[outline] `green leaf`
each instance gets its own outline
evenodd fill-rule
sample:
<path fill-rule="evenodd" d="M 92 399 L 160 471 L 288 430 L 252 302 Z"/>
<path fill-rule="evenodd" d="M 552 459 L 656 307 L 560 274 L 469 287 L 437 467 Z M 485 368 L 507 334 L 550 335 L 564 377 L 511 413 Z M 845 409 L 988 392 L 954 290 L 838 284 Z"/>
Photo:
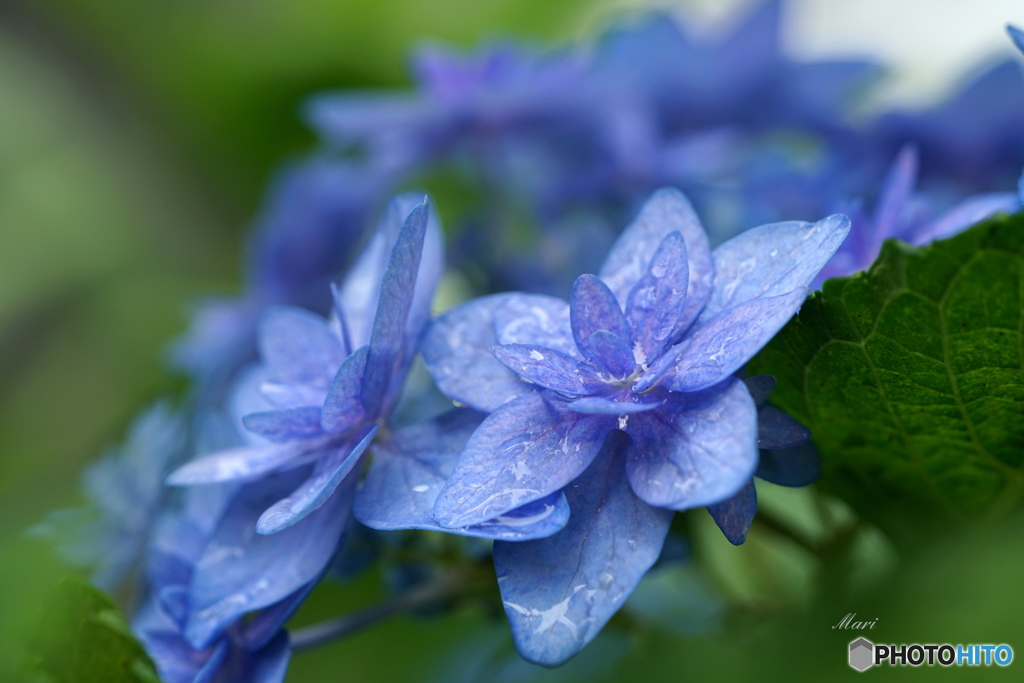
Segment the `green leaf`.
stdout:
<path fill-rule="evenodd" d="M 861 514 L 903 542 L 950 525 L 999 517 L 1016 507 L 1024 490 L 1024 274 L 1024 216 L 993 218 L 955 237 L 920 249 L 893 240 L 887 241 L 870 271 L 827 281 L 823 292 L 812 295 L 799 313 L 750 365 L 750 372 L 775 374 L 779 382 L 771 400 L 808 426 L 822 457 L 823 486 L 848 502 Z"/>
<path fill-rule="evenodd" d="M 158 683 L 159 679 L 151 661 L 110 599 L 100 591 L 78 578 L 68 578 L 61 581 L 46 599 L 37 620 L 27 638 L 30 672 L 25 680 L 58 683 Z"/>

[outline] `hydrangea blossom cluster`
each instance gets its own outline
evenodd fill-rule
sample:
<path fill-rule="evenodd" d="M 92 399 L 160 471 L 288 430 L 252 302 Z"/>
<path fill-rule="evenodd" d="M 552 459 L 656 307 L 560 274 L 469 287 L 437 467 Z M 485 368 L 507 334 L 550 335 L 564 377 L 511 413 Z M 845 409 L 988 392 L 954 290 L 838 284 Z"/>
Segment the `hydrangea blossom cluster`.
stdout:
<path fill-rule="evenodd" d="M 660 556 L 674 511 L 705 507 L 731 543 L 743 544 L 758 507 L 754 476 L 789 487 L 813 483 L 820 469 L 813 451 L 791 449 L 811 438 L 806 429 L 768 402 L 774 378 L 744 375 L 744 364 L 778 332 L 825 279 L 869 268 L 887 237 L 918 245 L 953 234 L 994 213 L 1020 211 L 1024 197 L 1024 100 L 1019 68 L 1009 61 L 994 67 L 942 104 L 922 112 L 889 112 L 855 125 L 847 116 L 851 99 L 880 72 L 869 62 L 795 63 L 778 47 L 779 1 L 768 0 L 720 41 L 695 41 L 664 15 L 609 31 L 590 49 L 547 54 L 507 42 L 466 57 L 435 46 L 416 53 L 414 91 L 317 95 L 306 110 L 322 146 L 278 176 L 247 248 L 244 293 L 204 302 L 172 352 L 174 367 L 188 371 L 195 387 L 179 411 L 160 403 L 137 419 L 123 445 L 85 475 L 93 516 L 61 512 L 40 526 L 74 562 L 92 566 L 94 582 L 113 591 L 133 572 L 142 576 L 133 626 L 168 683 L 223 681 L 282 682 L 292 649 L 285 623 L 333 565 L 346 564 L 343 540 L 354 519 L 375 531 L 430 530 L 491 541 L 502 600 L 519 650 L 531 662 L 560 665 L 593 639 Z M 435 172 L 458 174 L 477 195 L 444 246 L 439 218 L 422 194 L 397 194 Z M 453 411 L 395 419 L 417 352 Z M 429 319 L 447 261 L 479 295 Z M 1011 27 L 1010 36 L 1024 51 L 1024 33 Z M 394 194 L 375 230 L 366 229 Z"/>

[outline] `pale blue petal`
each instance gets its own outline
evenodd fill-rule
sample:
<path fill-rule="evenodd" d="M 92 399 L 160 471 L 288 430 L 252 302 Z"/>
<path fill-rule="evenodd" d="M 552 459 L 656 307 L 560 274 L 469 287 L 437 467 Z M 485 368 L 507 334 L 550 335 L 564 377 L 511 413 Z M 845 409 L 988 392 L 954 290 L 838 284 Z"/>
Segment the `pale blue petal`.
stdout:
<path fill-rule="evenodd" d="M 380 295 L 372 329 L 362 388 L 362 401 L 369 416 L 377 416 L 380 410 L 389 408 L 390 388 L 396 371 L 400 371 L 405 356 L 406 328 L 415 294 L 415 287 L 429 215 L 429 208 L 425 199 L 407 217 L 397 238 L 381 282 Z"/>
<path fill-rule="evenodd" d="M 569 304 L 558 298 L 533 294 L 513 293 L 496 300 L 496 306 L 493 314 L 494 328 L 499 344 L 533 344 L 555 349 L 575 358 L 582 358 L 573 338 Z"/>
<path fill-rule="evenodd" d="M 250 431 L 260 435 L 269 440 L 276 443 L 284 443 L 295 440 L 312 438 L 323 435 L 324 431 L 321 425 L 321 409 L 317 407 L 300 407 L 282 410 L 268 411 L 246 415 L 243 419 L 244 426 Z"/>
<path fill-rule="evenodd" d="M 651 507 L 636 497 L 623 475 L 627 436 L 614 429 L 588 471 L 564 489 L 573 513 L 565 529 L 546 539 L 516 543 L 494 542 L 494 561 L 504 605 L 518 650 L 526 660 L 547 666 L 561 665 L 591 641 L 623 603 L 658 557 L 672 518 L 672 511 Z"/>
<path fill-rule="evenodd" d="M 262 610 L 244 625 L 241 636 L 241 643 L 246 650 L 253 651 L 258 650 L 264 647 L 278 635 L 285 624 L 295 613 L 319 581 L 319 576 L 284 599 Z"/>
<path fill-rule="evenodd" d="M 281 630 L 273 640 L 260 650 L 251 654 L 245 683 L 284 683 L 291 654 L 288 632 Z"/>
<path fill-rule="evenodd" d="M 918 247 L 936 240 L 943 239 L 953 236 L 997 213 L 1014 213 L 1020 210 L 1022 198 L 1014 193 L 994 193 L 970 197 L 954 206 L 941 216 L 913 235 L 912 243 Z"/>
<path fill-rule="evenodd" d="M 1024 31 L 1013 25 L 1008 25 L 1007 30 L 1011 38 L 1018 49 L 1024 52 Z"/>
<path fill-rule="evenodd" d="M 759 408 L 765 404 L 770 396 L 776 385 L 776 378 L 771 375 L 764 374 L 748 377 L 743 380 L 754 401 L 755 405 Z"/>
<path fill-rule="evenodd" d="M 285 492 L 295 487 L 301 481 L 302 471 L 269 477 L 244 488 L 232 502 L 216 527 L 205 551 L 196 564 L 190 588 L 190 600 L 193 610 L 185 630 L 185 637 L 197 648 L 205 647 L 226 627 L 245 613 L 272 605 L 292 594 L 319 576 L 335 552 L 347 519 L 358 476 L 349 477 L 327 502 L 301 522 L 277 534 L 267 536 L 255 533 L 255 524 L 261 513 Z"/>
<path fill-rule="evenodd" d="M 315 386 L 326 386 L 345 357 L 342 343 L 330 330 L 326 320 L 311 312 L 301 308 L 280 306 L 269 309 L 260 321 L 259 347 L 268 380 L 288 384 L 307 384 Z"/>
<path fill-rule="evenodd" d="M 605 365 L 605 359 L 590 344 L 591 336 L 596 332 L 603 330 L 617 335 L 626 345 L 627 351 L 632 349 L 632 332 L 615 296 L 605 283 L 594 275 L 582 275 L 575 281 L 570 298 L 570 316 L 572 333 L 576 346 L 586 359 L 611 372 Z"/>
<path fill-rule="evenodd" d="M 349 443 L 320 459 L 312 476 L 304 482 L 287 497 L 273 504 L 261 515 L 256 525 L 256 531 L 260 534 L 275 534 L 294 525 L 320 507 L 334 492 L 359 461 L 362 454 L 372 441 L 379 427 L 375 424 L 355 446 Z"/>
<path fill-rule="evenodd" d="M 745 385 L 735 378 L 729 378 L 720 385 L 703 392 L 690 394 L 672 394 L 669 401 L 659 409 L 630 416 L 626 430 L 632 438 L 627 468 L 631 485 L 638 496 L 650 504 L 680 510 L 712 504 L 736 493 L 752 475 L 758 461 L 756 407 Z"/>
<path fill-rule="evenodd" d="M 719 503 L 712 504 L 707 506 L 708 511 L 731 544 L 740 545 L 745 541 L 749 528 L 756 514 L 757 508 L 757 498 L 754 483 L 752 479 L 733 496 Z"/>
<path fill-rule="evenodd" d="M 686 197 L 675 188 L 657 190 L 645 204 L 637 217 L 626 229 L 614 244 L 600 271 L 599 275 L 615 294 L 621 306 L 626 307 L 630 293 L 634 287 L 648 271 L 650 262 L 666 236 L 673 232 L 679 232 L 683 236 L 688 256 L 688 268 L 689 280 L 685 305 L 679 319 L 693 320 L 706 303 L 711 290 L 714 271 L 707 236 L 696 214 Z"/>
<path fill-rule="evenodd" d="M 291 443 L 257 447 L 240 447 L 217 452 L 188 462 L 173 470 L 167 477 L 167 484 L 175 486 L 186 486 L 250 480 L 288 465 L 307 451 L 310 446 L 300 443 Z"/>
<path fill-rule="evenodd" d="M 919 162 L 918 148 L 911 144 L 907 144 L 900 150 L 887 175 L 880 192 L 874 220 L 866 223 L 865 228 L 870 226 L 871 234 L 862 236 L 871 247 L 872 252 L 876 252 L 885 238 L 899 236 L 900 221 L 905 212 L 917 181 Z"/>
<path fill-rule="evenodd" d="M 355 426 L 366 418 L 367 412 L 362 401 L 361 395 L 366 365 L 370 347 L 366 345 L 359 348 L 344 361 L 334 378 L 323 406 L 322 426 L 325 431 L 333 433 L 345 431 Z"/>
<path fill-rule="evenodd" d="M 433 517 L 433 508 L 436 500 L 471 435 L 484 418 L 482 414 L 467 409 L 457 409 L 432 420 L 418 423 L 397 432 L 384 444 L 374 449 L 374 459 L 354 505 L 354 515 L 364 525 L 381 530 L 408 529 L 424 529 L 477 537 L 510 540 L 526 540 L 548 536 L 562 528 L 569 518 L 569 509 L 563 495 L 558 492 L 475 526 L 451 529 L 440 526 Z"/>
<path fill-rule="evenodd" d="M 490 350 L 498 360 L 526 381 L 566 394 L 578 396 L 602 390 L 603 384 L 595 368 L 553 349 L 525 344 L 509 344 L 494 347 Z"/>
<path fill-rule="evenodd" d="M 626 311 L 641 363 L 656 358 L 669 346 L 675 343 L 692 322 L 699 310 L 689 311 L 687 295 L 689 277 L 687 248 L 680 232 L 672 232 L 665 237 L 652 258 L 647 270 L 630 292 Z M 689 320 L 684 316 L 692 314 Z"/>
<path fill-rule="evenodd" d="M 500 294 L 475 299 L 446 312 L 428 328 L 421 346 L 422 356 L 434 380 L 441 392 L 452 399 L 477 410 L 492 412 L 504 403 L 535 389 L 519 379 L 518 375 L 496 359 L 490 349 L 501 342 L 495 330 L 494 314 L 514 298 L 548 298 L 514 294 Z M 527 343 L 538 343 L 531 339 Z"/>
<path fill-rule="evenodd" d="M 715 317 L 701 324 L 689 339 L 682 342 L 674 356 L 666 353 L 665 359 L 672 359 L 671 366 L 663 376 L 659 377 L 660 368 L 655 368 L 639 378 L 634 390 L 643 391 L 656 383 L 674 391 L 691 392 L 713 386 L 739 369 L 776 335 L 797 312 L 809 292 L 805 287 L 782 295 L 752 300 L 721 312 Z"/>
<path fill-rule="evenodd" d="M 715 277 L 711 296 L 696 325 L 702 325 L 725 310 L 750 301 L 784 295 L 794 290 L 808 287 L 845 239 L 851 223 L 846 216 L 836 214 L 812 224 L 801 222 L 792 222 L 764 225 L 744 232 L 716 248 L 713 253 Z"/>
<path fill-rule="evenodd" d="M 486 418 L 470 439 L 453 473 L 438 497 L 434 509 L 435 519 L 443 526 L 453 528 L 480 524 L 557 491 L 581 473 L 595 457 L 608 431 L 616 425 L 614 416 L 577 414 L 567 409 L 563 402 L 549 401 L 540 393 L 530 393 L 504 405 Z"/>
<path fill-rule="evenodd" d="M 776 485 L 791 487 L 802 487 L 812 484 L 821 477 L 821 466 L 818 454 L 812 443 L 808 442 L 799 446 L 778 450 L 761 450 L 758 467 L 754 475 Z"/>
<path fill-rule="evenodd" d="M 762 449 L 786 449 L 806 443 L 810 438 L 810 433 L 807 428 L 783 411 L 773 406 L 766 405 L 759 408 L 758 415 L 758 446 Z"/>
<path fill-rule="evenodd" d="M 326 387 L 303 384 L 290 384 L 264 381 L 259 386 L 259 390 L 263 397 L 274 408 L 283 409 L 296 408 L 306 406 L 322 406 L 328 394 Z"/>

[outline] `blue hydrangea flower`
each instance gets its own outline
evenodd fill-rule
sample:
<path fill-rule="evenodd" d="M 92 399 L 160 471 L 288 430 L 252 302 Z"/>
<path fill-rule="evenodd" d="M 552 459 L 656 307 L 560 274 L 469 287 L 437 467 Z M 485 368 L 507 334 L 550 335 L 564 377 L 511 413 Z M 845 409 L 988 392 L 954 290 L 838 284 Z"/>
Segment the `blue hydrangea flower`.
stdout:
<path fill-rule="evenodd" d="M 171 347 L 171 363 L 200 381 L 199 393 L 206 403 L 215 403 L 224 397 L 220 393 L 231 381 L 239 369 L 256 358 L 256 331 L 263 312 L 271 305 L 292 305 L 324 312 L 330 310 L 329 282 L 347 262 L 388 182 L 384 174 L 350 163 L 314 158 L 284 168 L 275 179 L 247 250 L 245 292 L 237 297 L 211 297 L 199 303 L 194 312 L 189 331 Z"/>
<path fill-rule="evenodd" d="M 161 401 L 141 412 L 134 420 L 123 444 L 107 452 L 100 461 L 88 468 L 83 475 L 83 487 L 89 502 L 89 507 L 57 511 L 31 530 L 32 534 L 54 539 L 59 553 L 73 565 L 92 568 L 91 581 L 104 590 L 111 591 L 121 584 L 142 557 L 151 529 L 166 496 L 163 479 L 168 469 L 183 459 L 186 440 L 185 420 L 165 401 Z"/>
<path fill-rule="evenodd" d="M 186 491 L 181 509 L 164 514 L 149 547 L 149 599 L 133 620 L 133 628 L 157 666 L 162 679 L 170 683 L 202 683 L 225 680 L 243 683 L 280 683 L 284 678 L 290 653 L 288 637 L 282 627 L 322 575 L 338 544 L 348 514 L 341 497 L 336 497 L 300 523 L 279 534 L 264 536 L 253 533 L 255 522 L 263 508 L 301 480 L 302 472 L 273 475 L 253 484 L 200 487 Z"/>
<path fill-rule="evenodd" d="M 373 516 L 356 510 L 364 524 L 381 527 L 427 511 L 413 494 L 420 491 L 434 501 L 426 528 L 462 529 L 500 519 L 554 495 L 564 495 L 571 513 L 564 529 L 546 538 L 520 542 L 495 541 L 494 558 L 505 605 L 520 652 L 531 661 L 551 665 L 565 661 L 596 635 L 658 556 L 674 510 L 726 504 L 713 514 L 732 539 L 745 533 L 754 503 L 750 481 L 758 465 L 758 404 L 768 397 L 762 379 L 750 380 L 759 399 L 734 374 L 794 315 L 809 292 L 807 286 L 846 236 L 849 221 L 836 215 L 815 223 L 782 223 L 753 229 L 711 251 L 705 233 L 687 200 L 675 190 L 658 191 L 614 245 L 598 276 L 583 275 L 575 283 L 569 303 L 547 296 L 514 293 L 478 298 L 448 312 L 431 325 L 421 351 L 440 389 L 457 402 L 488 414 L 470 435 L 444 485 L 380 488 Z M 790 442 L 805 440 L 805 430 L 789 420 Z"/>
<path fill-rule="evenodd" d="M 1013 213 L 1020 210 L 1024 193 L 992 193 L 972 196 L 959 202 L 940 215 L 936 215 L 931 203 L 923 197 L 914 194 L 919 168 L 918 153 L 915 146 L 908 145 L 903 148 L 893 163 L 882 186 L 873 215 L 868 216 L 859 202 L 847 211 L 852 221 L 849 235 L 815 280 L 813 287 L 819 289 L 826 279 L 852 274 L 870 267 L 880 252 L 884 239 L 897 238 L 915 246 L 921 246 L 956 234 L 996 213 Z M 1024 192 L 1024 175 L 1020 186 Z"/>
<path fill-rule="evenodd" d="M 383 223 L 335 294 L 335 309 L 330 320 L 296 307 L 275 307 L 263 314 L 259 342 L 262 363 L 240 381 L 233 400 L 248 436 L 245 446 L 223 450 L 187 463 L 171 474 L 167 481 L 178 486 L 255 480 L 312 463 L 313 473 L 286 496 L 268 506 L 255 526 L 259 533 L 272 534 L 293 525 L 321 506 L 338 490 L 355 492 L 342 482 L 358 479 L 360 457 L 395 404 L 415 352 L 444 263 L 440 230 L 425 201 L 414 206 L 411 197 L 402 197 L 393 202 Z"/>

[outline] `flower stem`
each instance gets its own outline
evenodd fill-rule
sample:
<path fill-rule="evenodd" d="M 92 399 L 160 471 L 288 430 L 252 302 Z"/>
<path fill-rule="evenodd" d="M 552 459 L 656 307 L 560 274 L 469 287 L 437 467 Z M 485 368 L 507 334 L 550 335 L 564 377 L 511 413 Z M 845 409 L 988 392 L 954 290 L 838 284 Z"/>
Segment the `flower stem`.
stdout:
<path fill-rule="evenodd" d="M 362 611 L 329 620 L 294 630 L 291 634 L 291 648 L 295 651 L 310 649 L 350 634 L 374 623 L 400 613 L 424 608 L 457 596 L 466 582 L 460 572 L 451 572 L 432 581 L 417 586 L 386 601 Z"/>

